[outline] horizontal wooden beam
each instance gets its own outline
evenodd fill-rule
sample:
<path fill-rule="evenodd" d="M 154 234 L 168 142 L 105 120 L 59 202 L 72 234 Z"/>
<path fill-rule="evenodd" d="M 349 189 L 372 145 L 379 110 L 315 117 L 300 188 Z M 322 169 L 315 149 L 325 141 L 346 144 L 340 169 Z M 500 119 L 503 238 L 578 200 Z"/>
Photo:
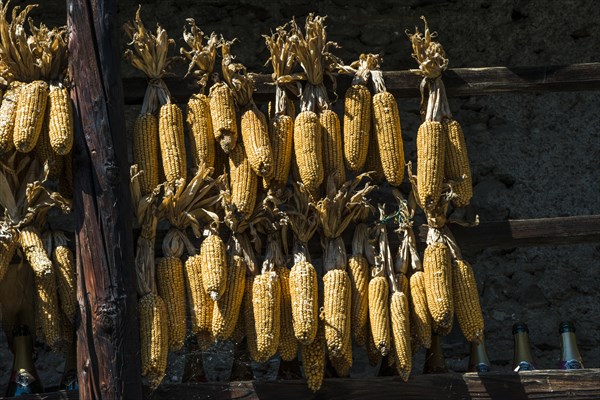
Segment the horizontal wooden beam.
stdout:
<path fill-rule="evenodd" d="M 503 93 L 580 91 L 600 91 L 600 63 L 583 63 L 560 66 L 514 67 L 455 68 L 446 71 L 443 78 L 446 86 L 448 96 L 470 96 Z M 422 78 L 417 74 L 418 70 L 384 71 L 387 89 L 398 98 L 413 98 L 420 97 L 419 86 Z M 197 85 L 190 79 L 169 78 L 165 80 L 175 101 L 182 103 L 186 102 L 192 94 L 197 92 Z M 147 84 L 145 78 L 130 78 L 124 80 L 125 104 L 141 104 Z M 260 102 L 266 102 L 274 96 L 274 86 L 266 84 L 272 80 L 270 74 L 258 74 L 256 78 L 256 88 L 255 99 Z M 350 84 L 351 78 L 346 75 L 337 75 L 337 94 L 342 95 Z"/>
<path fill-rule="evenodd" d="M 585 369 L 576 371 L 546 370 L 528 371 L 516 373 L 497 372 L 461 374 L 457 373 L 414 375 L 406 383 L 395 377 L 382 377 L 366 379 L 325 379 L 321 390 L 315 394 L 311 393 L 303 380 L 281 380 L 269 382 L 249 381 L 222 383 L 198 383 L 162 385 L 151 394 L 152 400 L 168 400 L 206 398 L 215 399 L 256 399 L 267 400 L 285 398 L 286 400 L 319 399 L 342 400 L 354 398 L 383 400 L 388 399 L 420 400 L 425 399 L 435 400 L 458 399 L 510 399 L 514 400 L 529 399 L 600 399 L 600 369 Z M 43 399 L 48 400 L 77 399 L 77 391 L 19 397 L 19 399 Z"/>

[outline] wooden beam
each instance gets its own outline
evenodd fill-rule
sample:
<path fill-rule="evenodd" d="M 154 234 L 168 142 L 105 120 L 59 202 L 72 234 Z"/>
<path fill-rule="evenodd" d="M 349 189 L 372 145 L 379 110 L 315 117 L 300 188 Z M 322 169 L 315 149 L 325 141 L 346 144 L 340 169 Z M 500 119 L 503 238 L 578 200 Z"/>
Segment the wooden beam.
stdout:
<path fill-rule="evenodd" d="M 119 34 L 121 27 L 117 20 L 117 0 L 68 0 L 69 62 L 69 74 L 74 84 L 71 94 L 74 105 L 75 148 L 73 152 L 74 172 L 74 201 L 77 269 L 78 277 L 77 290 L 80 312 L 77 325 L 78 377 L 81 399 L 89 400 L 94 399 L 140 399 L 142 394 L 140 373 L 139 340 L 134 283 L 133 242 L 131 227 L 132 208 L 129 189 L 126 133 L 123 105 L 123 92 L 120 65 Z"/>
<path fill-rule="evenodd" d="M 600 63 L 583 63 L 560 66 L 514 67 L 455 68 L 446 71 L 443 78 L 446 86 L 448 96 L 471 96 L 504 93 L 581 91 L 600 91 Z M 417 70 L 383 72 L 387 89 L 398 98 L 420 98 L 419 86 L 422 78 L 417 74 Z M 187 102 L 190 96 L 198 90 L 195 83 L 189 79 L 170 78 L 165 80 L 175 100 L 180 103 Z M 124 81 L 126 104 L 141 104 L 143 99 L 147 83 L 145 78 L 129 78 Z M 271 81 L 271 74 L 257 74 L 256 79 L 256 88 L 255 99 L 260 102 L 266 102 L 274 96 L 274 86 L 265 84 Z M 343 94 L 350 84 L 351 78 L 345 75 L 339 75 L 337 81 L 338 85 L 337 94 Z"/>

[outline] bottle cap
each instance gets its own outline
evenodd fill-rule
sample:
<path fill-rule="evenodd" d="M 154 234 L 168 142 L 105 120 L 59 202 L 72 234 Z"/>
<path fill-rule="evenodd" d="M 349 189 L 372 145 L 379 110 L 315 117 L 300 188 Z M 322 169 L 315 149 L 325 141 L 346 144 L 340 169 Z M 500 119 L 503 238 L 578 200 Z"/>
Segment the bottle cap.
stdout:
<path fill-rule="evenodd" d="M 514 324 L 512 330 L 513 335 L 517 333 L 524 332 L 529 333 L 528 328 L 526 324 L 522 322 L 518 322 Z"/>
<path fill-rule="evenodd" d="M 569 321 L 564 321 L 566 322 L 561 322 L 559 325 L 559 334 L 565 333 L 567 332 L 571 332 L 575 333 L 576 331 L 575 327 L 573 323 Z"/>

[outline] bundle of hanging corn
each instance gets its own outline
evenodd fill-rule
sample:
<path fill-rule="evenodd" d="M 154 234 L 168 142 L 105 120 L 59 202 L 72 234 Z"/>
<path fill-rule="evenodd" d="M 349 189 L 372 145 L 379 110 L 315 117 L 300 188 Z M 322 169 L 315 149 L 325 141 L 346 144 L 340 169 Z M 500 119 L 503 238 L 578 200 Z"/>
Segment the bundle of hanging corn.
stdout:
<path fill-rule="evenodd" d="M 469 341 L 479 342 L 483 337 L 483 319 L 473 272 L 468 264 L 462 258 L 446 222 L 466 223 L 453 219 L 447 219 L 446 215 L 450 201 L 457 207 L 465 207 L 472 197 L 471 175 L 464 137 L 459 124 L 453 120 L 442 79 L 442 74 L 449 64 L 442 45 L 433 40 L 437 35 L 431 32 L 423 16 L 426 31 L 422 35 L 417 29 L 415 33 L 408 35 L 413 47 L 413 56 L 419 63 L 420 71 L 424 78 L 421 85 L 423 97 L 427 86 L 429 95 L 427 103 L 422 99 L 422 113 L 424 120 L 417 133 L 417 176 L 409 175 L 418 204 L 425 212 L 428 222 L 427 246 L 423 259 L 424 280 L 428 308 L 432 318 L 433 329 L 436 333 L 444 335 L 451 331 L 455 310 L 463 333 Z"/>

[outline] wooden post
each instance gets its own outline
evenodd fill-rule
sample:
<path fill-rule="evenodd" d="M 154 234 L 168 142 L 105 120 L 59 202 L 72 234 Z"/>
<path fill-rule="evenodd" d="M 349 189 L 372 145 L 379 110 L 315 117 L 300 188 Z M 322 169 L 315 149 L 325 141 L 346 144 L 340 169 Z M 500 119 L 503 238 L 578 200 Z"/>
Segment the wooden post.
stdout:
<path fill-rule="evenodd" d="M 120 67 L 119 26 L 117 20 L 117 0 L 67 0 L 69 37 L 69 71 L 73 86 L 71 93 L 74 104 L 75 136 L 74 159 L 74 208 L 76 215 L 77 270 L 78 274 L 77 294 L 81 313 L 78 329 L 78 370 L 81 399 L 142 399 L 140 371 L 139 340 L 134 282 L 133 242 L 131 221 L 133 216 L 130 196 L 122 86 Z"/>

